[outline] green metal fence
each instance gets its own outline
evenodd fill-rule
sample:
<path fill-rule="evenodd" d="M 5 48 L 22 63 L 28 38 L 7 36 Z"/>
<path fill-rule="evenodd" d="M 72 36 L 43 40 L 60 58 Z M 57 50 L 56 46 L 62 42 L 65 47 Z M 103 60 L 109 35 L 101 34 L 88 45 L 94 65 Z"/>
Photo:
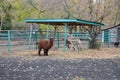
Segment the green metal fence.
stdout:
<path fill-rule="evenodd" d="M 19 51 L 24 50 L 35 49 L 37 48 L 36 43 L 36 41 L 39 41 L 41 39 L 46 39 L 52 37 L 54 37 L 55 41 L 54 40 L 54 45 L 53 49 L 60 48 L 64 48 L 64 44 L 65 44 L 63 40 L 61 39 L 64 38 L 65 35 L 64 32 L 60 32 L 48 31 L 50 32 L 44 31 L 40 32 L 38 31 L 20 30 L 1 30 L 0 33 L 0 50 L 1 54 L 3 52 L 8 52 Z M 101 41 L 102 46 L 103 48 L 107 48 L 114 47 L 114 44 L 112 43 L 116 42 L 114 41 L 120 37 L 120 36 L 116 36 L 116 34 L 114 33 L 110 33 L 109 31 L 106 31 L 102 32 L 102 33 L 98 35 L 96 39 L 99 41 Z M 82 46 L 84 47 L 85 45 L 88 49 L 88 43 L 90 42 L 88 42 L 90 39 L 90 35 L 87 33 L 74 33 L 72 34 L 75 38 L 76 37 L 80 38 L 82 42 Z M 67 34 L 68 37 L 71 34 Z"/>
<path fill-rule="evenodd" d="M 38 41 L 42 39 L 47 39 L 51 37 L 55 38 L 54 48 L 59 48 L 63 47 L 63 45 L 61 46 L 60 44 L 63 44 L 63 40 L 62 42 L 61 37 L 63 37 L 64 33 L 60 32 L 62 33 L 56 32 L 56 33 L 53 31 L 48 31 L 50 32 L 45 31 L 39 32 L 40 31 L 35 31 L 33 30 L 32 32 L 28 30 L 7 30 L 5 31 L 1 30 L 0 33 L 0 52 L 10 52 L 24 50 L 35 49 L 37 48 L 36 43 Z"/>

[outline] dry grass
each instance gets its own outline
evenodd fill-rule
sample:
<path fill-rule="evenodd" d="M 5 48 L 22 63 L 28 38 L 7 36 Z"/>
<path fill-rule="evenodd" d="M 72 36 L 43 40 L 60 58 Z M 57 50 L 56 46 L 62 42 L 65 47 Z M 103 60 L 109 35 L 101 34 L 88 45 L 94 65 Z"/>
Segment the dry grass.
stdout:
<path fill-rule="evenodd" d="M 74 51 L 69 51 L 63 52 L 65 51 L 59 50 L 49 51 L 49 57 L 60 58 L 86 58 L 99 59 L 114 58 L 120 58 L 120 48 L 103 48 L 105 49 L 93 50 L 89 50 L 91 49 L 86 50 L 78 51 L 80 52 Z M 1 55 L 4 56 L 12 56 L 17 57 L 15 56 L 20 57 L 24 57 L 35 58 L 39 58 L 38 53 L 37 55 L 37 50 L 31 50 L 27 51 L 23 51 L 10 53 L 5 53 Z"/>

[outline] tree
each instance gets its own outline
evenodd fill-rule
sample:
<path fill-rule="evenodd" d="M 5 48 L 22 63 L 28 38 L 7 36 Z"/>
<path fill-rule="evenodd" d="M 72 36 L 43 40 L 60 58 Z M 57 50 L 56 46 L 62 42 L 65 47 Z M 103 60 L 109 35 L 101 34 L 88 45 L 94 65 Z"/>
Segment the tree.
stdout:
<path fill-rule="evenodd" d="M 4 30 L 8 30 L 12 29 L 12 22 L 11 24 L 12 18 L 11 13 L 12 7 L 11 3 L 7 0 L 1 0 L 0 5 L 1 10 L 0 8 L 1 12 L 2 24 L 1 29 Z"/>
<path fill-rule="evenodd" d="M 119 24 L 120 20 L 120 0 L 1 0 L 0 5 L 0 18 L 2 18 L 3 26 L 6 26 L 1 28 L 6 29 L 11 29 L 10 25 L 11 26 L 12 25 L 11 23 L 23 22 L 24 19 L 31 18 L 75 18 L 87 20 L 101 22 L 105 23 L 106 27 L 105 25 L 106 28 L 111 26 L 114 25 Z M 90 27 L 83 26 L 85 27 L 81 26 L 80 27 L 85 29 L 86 30 L 90 33 L 92 40 L 91 38 L 91 43 L 93 46 L 93 47 L 91 46 L 91 48 L 94 48 L 94 43 L 96 42 L 95 40 L 98 34 L 100 33 L 101 29 L 100 27 L 88 26 Z M 76 27 L 74 26 L 70 26 L 70 33 L 74 28 L 76 31 Z M 55 30 L 57 30 L 56 28 L 55 26 Z M 40 27 L 43 28 L 45 27 Z"/>
<path fill-rule="evenodd" d="M 119 24 L 120 20 L 120 0 L 116 0 L 115 3 L 114 7 L 115 5 L 116 7 L 115 12 L 115 16 L 114 25 L 115 25 Z"/>
<path fill-rule="evenodd" d="M 29 2 L 33 8 L 35 8 L 39 13 L 41 9 L 42 10 L 46 10 L 44 12 L 45 15 L 46 13 L 47 17 L 48 18 L 60 17 L 61 16 L 63 18 L 76 18 L 83 19 L 87 20 L 100 22 L 104 22 L 107 26 L 112 25 L 114 20 L 113 21 L 111 20 L 115 15 L 114 11 L 115 7 L 113 6 L 117 5 L 114 3 L 117 1 L 111 0 L 95 0 L 97 1 L 89 0 L 55 0 L 57 1 L 51 0 L 52 1 L 46 0 L 42 0 L 40 1 L 36 0 L 36 2 L 31 0 L 31 2 Z M 101 27 L 89 26 L 87 27 L 82 27 L 84 28 L 88 31 L 91 37 L 90 44 L 91 44 L 90 48 L 96 48 L 96 39 L 97 35 L 101 32 Z M 71 26 L 70 28 L 70 32 L 76 27 Z M 119 9 L 117 8 L 116 16 L 118 16 Z M 116 17 L 116 21 L 114 22 L 118 21 L 118 17 Z M 46 17 L 43 15 L 41 15 L 41 17 Z M 56 6 L 57 4 L 57 8 Z M 113 19 L 115 19 L 114 17 Z M 40 4 L 37 4 L 38 3 Z M 56 14 L 58 15 L 55 15 Z"/>
<path fill-rule="evenodd" d="M 35 10 L 39 13 L 37 14 L 38 16 L 36 17 L 41 18 L 41 14 L 45 12 L 45 10 L 42 6 L 42 4 L 43 0 L 26 0 L 26 4 L 27 2 L 30 6 L 32 10 L 33 8 L 34 12 Z"/>

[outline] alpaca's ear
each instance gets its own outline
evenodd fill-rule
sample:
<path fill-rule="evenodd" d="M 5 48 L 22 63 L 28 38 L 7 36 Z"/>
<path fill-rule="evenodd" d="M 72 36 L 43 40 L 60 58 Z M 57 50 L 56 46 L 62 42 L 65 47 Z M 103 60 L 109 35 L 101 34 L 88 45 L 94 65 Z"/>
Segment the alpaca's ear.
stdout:
<path fill-rule="evenodd" d="M 50 37 L 50 40 L 54 40 L 54 38 L 52 37 Z"/>

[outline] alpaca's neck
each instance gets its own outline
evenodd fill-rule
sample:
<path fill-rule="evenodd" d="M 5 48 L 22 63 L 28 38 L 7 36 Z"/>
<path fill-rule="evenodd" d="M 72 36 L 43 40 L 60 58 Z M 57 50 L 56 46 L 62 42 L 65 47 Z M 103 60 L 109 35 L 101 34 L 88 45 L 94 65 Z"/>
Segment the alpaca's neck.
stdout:
<path fill-rule="evenodd" d="M 50 42 L 52 45 L 54 41 L 52 40 L 50 40 Z"/>

